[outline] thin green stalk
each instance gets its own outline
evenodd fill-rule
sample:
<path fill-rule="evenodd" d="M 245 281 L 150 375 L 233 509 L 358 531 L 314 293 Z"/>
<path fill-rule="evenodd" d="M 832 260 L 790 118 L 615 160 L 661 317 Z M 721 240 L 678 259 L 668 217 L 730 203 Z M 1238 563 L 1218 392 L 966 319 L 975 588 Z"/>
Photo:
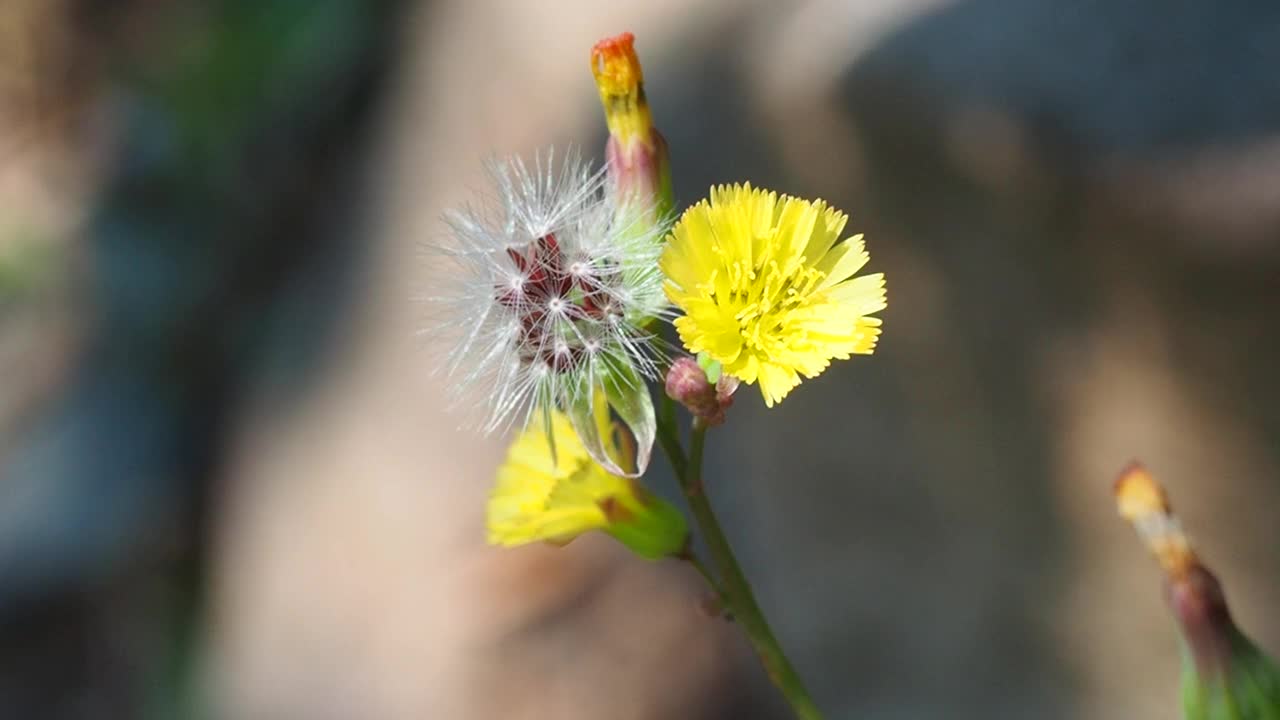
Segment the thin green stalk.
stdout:
<path fill-rule="evenodd" d="M 676 417 L 676 406 L 674 401 L 663 392 L 661 397 L 657 422 L 657 432 L 658 440 L 672 466 L 674 474 L 683 482 L 683 478 L 687 470 L 687 461 L 679 439 Z"/>
<path fill-rule="evenodd" d="M 712 583 L 735 620 L 742 626 L 770 678 L 783 694 L 800 720 L 821 720 L 822 716 L 771 630 L 755 599 L 751 588 L 710 505 L 702 485 L 702 459 L 707 429 L 695 420 L 687 460 L 680 445 L 672 412 L 665 405 L 659 419 L 658 434 L 664 450 L 670 458 L 677 478 L 721 578 L 719 586 Z"/>
<path fill-rule="evenodd" d="M 715 593 L 717 602 L 723 604 L 723 600 L 724 592 L 715 576 L 701 559 L 689 550 L 681 559 L 690 564 L 702 577 Z"/>

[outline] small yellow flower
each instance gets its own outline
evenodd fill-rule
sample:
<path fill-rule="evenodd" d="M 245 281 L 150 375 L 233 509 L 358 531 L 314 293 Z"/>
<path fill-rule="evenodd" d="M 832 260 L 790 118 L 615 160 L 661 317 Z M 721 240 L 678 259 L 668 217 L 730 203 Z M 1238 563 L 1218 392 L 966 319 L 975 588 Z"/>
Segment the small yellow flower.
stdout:
<path fill-rule="evenodd" d="M 530 425 L 515 439 L 501 468 L 487 507 L 488 540 L 491 544 L 510 547 L 541 541 L 563 544 L 588 531 L 603 529 L 643 557 L 654 559 L 679 553 L 688 535 L 683 516 L 673 506 L 648 492 L 637 480 L 612 475 L 592 460 L 564 413 L 552 411 L 549 430 L 535 423 Z M 620 462 L 634 454 L 619 446 L 615 432 L 608 433 L 607 449 Z M 600 428 L 609 431 L 607 412 L 597 412 Z"/>
<path fill-rule="evenodd" d="M 758 383 L 767 406 L 780 402 L 804 377 L 813 378 L 822 372 L 833 358 L 848 359 L 851 354 L 872 354 L 880 331 L 881 319 L 869 315 L 887 307 L 883 273 L 853 277 L 869 260 L 861 234 L 840 240 L 848 216 L 821 201 L 811 202 L 743 185 L 713 187 L 709 198 L 689 208 L 674 227 L 660 262 L 668 298 L 685 313 L 674 322 L 684 345 L 693 353 L 704 353 L 720 363 L 724 371 L 746 383 Z"/>

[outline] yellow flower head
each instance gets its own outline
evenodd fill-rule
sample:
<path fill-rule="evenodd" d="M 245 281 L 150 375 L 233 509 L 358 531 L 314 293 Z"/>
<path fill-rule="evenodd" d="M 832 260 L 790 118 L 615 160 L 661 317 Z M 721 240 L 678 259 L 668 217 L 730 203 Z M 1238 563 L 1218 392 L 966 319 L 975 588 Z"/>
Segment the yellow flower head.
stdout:
<path fill-rule="evenodd" d="M 678 553 L 684 545 L 688 532 L 682 515 L 673 506 L 648 492 L 635 480 L 610 474 L 593 461 L 565 415 L 555 410 L 550 415 L 550 429 L 532 424 L 515 439 L 498 474 L 497 484 L 491 495 L 487 510 L 488 539 L 491 544 L 510 547 L 541 541 L 563 544 L 591 530 L 604 530 L 643 557 L 654 559 Z M 616 433 L 609 433 L 608 450 L 620 463 L 634 454 L 618 447 Z M 602 404 L 597 414 L 601 427 L 608 430 L 607 407 Z"/>
<path fill-rule="evenodd" d="M 713 187 L 709 198 L 689 208 L 674 227 L 660 261 L 667 297 L 685 313 L 674 321 L 682 342 L 693 353 L 704 353 L 721 364 L 724 371 L 746 383 L 758 383 L 767 406 L 780 402 L 804 377 L 813 378 L 822 372 L 833 358 L 848 359 L 851 354 L 872 354 L 880 331 L 881 319 L 869 315 L 887 307 L 883 273 L 853 277 L 869 260 L 861 234 L 840 240 L 848 216 L 821 201 L 811 202 L 743 185 Z"/>

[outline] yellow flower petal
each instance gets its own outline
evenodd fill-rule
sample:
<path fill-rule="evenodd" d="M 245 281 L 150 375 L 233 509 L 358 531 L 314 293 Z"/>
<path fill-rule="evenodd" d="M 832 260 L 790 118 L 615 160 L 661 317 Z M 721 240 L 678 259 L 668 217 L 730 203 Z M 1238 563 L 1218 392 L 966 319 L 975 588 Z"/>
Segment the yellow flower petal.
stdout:
<path fill-rule="evenodd" d="M 810 202 L 742 185 L 712 187 L 708 198 L 688 209 L 670 233 L 659 265 L 667 278 L 664 288 L 669 300 L 685 313 L 674 322 L 684 345 L 693 353 L 704 352 L 743 382 L 758 383 L 767 406 L 780 401 L 805 377 L 816 377 L 835 359 L 873 352 L 880 330 L 880 319 L 869 316 L 887 307 L 883 274 L 854 277 L 869 260 L 861 234 L 840 241 L 848 216 L 820 201 Z"/>
<path fill-rule="evenodd" d="M 565 415 L 557 411 L 551 414 L 551 429 L 555 445 L 554 459 L 546 432 L 540 423 L 533 423 L 515 439 L 501 468 L 487 507 L 488 540 L 491 544 L 509 547 L 543 541 L 562 544 L 586 532 L 600 529 L 613 535 L 642 557 L 656 558 L 674 554 L 683 547 L 687 533 L 683 518 L 673 506 L 650 494 L 634 480 L 610 474 L 593 461 Z M 609 454 L 621 454 L 610 432 Z M 607 409 L 599 419 L 607 424 Z"/>

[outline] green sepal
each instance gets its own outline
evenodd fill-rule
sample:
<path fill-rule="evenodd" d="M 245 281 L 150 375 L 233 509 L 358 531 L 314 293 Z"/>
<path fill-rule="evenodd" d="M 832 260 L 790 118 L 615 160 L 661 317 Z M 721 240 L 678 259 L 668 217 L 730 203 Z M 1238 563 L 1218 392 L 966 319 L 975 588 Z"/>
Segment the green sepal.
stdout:
<path fill-rule="evenodd" d="M 1280 668 L 1242 633 L 1233 628 L 1230 657 L 1224 668 L 1199 670 L 1192 653 L 1184 647 L 1182 687 L 1183 716 L 1185 720 L 1280 720 Z"/>
<path fill-rule="evenodd" d="M 605 531 L 617 539 L 642 558 L 654 560 L 677 555 L 682 552 L 688 540 L 688 530 L 684 516 L 670 503 L 654 495 L 640 485 L 638 481 L 632 480 L 632 495 L 620 501 L 621 509 L 617 514 L 622 516 L 610 522 Z"/>
<path fill-rule="evenodd" d="M 708 384 L 715 385 L 719 380 L 722 374 L 722 366 L 720 362 L 712 358 L 705 352 L 699 352 L 696 357 L 697 363 L 706 376 Z"/>

